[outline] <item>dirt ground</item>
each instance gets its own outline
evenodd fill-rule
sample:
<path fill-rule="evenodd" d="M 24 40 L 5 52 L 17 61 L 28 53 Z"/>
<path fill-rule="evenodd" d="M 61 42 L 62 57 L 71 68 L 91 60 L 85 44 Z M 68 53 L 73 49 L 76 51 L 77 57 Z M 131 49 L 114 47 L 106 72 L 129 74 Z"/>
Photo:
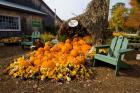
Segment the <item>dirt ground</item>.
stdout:
<path fill-rule="evenodd" d="M 4 75 L 3 72 L 4 68 L 5 68 L 12 62 L 14 58 L 16 58 L 21 55 L 29 51 L 24 51 L 18 46 L 3 46 L 5 47 L 0 46 L 0 93 L 140 93 L 140 61 L 137 61 L 135 58 L 138 53 L 140 54 L 140 52 L 134 51 L 127 54 L 126 53 L 125 60 L 126 62 L 132 66 L 132 68 L 130 69 L 121 69 L 120 74 L 120 76 L 115 77 L 114 67 L 106 64 L 100 63 L 99 63 L 98 67 L 96 67 L 94 68 L 96 72 L 95 78 L 92 80 L 88 80 L 74 81 L 62 83 L 58 82 L 49 81 L 31 80 L 27 80 L 25 81 L 18 78 L 14 79 L 7 75 Z"/>

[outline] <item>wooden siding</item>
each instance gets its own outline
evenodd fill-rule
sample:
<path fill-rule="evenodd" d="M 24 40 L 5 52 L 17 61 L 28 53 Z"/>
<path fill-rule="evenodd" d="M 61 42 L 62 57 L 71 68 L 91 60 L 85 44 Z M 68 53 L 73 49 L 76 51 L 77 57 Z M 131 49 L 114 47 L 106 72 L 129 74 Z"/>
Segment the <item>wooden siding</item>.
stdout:
<path fill-rule="evenodd" d="M 20 12 L 12 10 L 4 9 L 0 8 L 0 15 L 4 15 L 7 16 L 5 15 L 9 16 L 7 15 L 12 16 L 20 16 L 21 22 L 21 31 L 0 31 L 0 37 L 15 36 L 21 35 L 23 33 L 27 34 L 31 34 L 32 32 L 33 27 L 32 26 L 32 22 L 33 20 L 37 20 L 41 22 L 42 24 L 43 22 L 43 17 L 41 16 L 30 14 Z M 42 26 L 39 30 L 40 30 L 41 33 L 43 29 L 43 28 Z"/>
<path fill-rule="evenodd" d="M 55 16 L 55 13 L 47 6 L 47 4 L 45 4 L 43 0 L 5 0 L 5 1 L 12 2 L 12 3 L 16 3 L 17 4 L 33 8 L 38 10 L 47 13 L 49 17 L 46 17 L 46 18 L 50 18 L 51 17 L 51 20 L 50 21 L 54 21 L 54 16 Z M 57 22 L 61 23 L 63 21 L 56 15 L 56 20 L 57 20 Z M 51 22 L 52 23 L 52 22 Z M 53 25 L 53 24 L 52 24 Z"/>

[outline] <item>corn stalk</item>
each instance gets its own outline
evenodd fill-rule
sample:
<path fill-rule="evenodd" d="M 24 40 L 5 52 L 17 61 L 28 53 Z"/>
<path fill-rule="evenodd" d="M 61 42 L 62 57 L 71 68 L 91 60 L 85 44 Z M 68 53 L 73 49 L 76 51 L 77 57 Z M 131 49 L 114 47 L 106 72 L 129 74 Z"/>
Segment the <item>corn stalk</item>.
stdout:
<path fill-rule="evenodd" d="M 98 43 L 102 44 L 100 43 L 104 43 L 104 42 L 107 37 L 109 32 L 107 32 L 108 22 L 108 18 L 109 4 L 109 0 L 92 0 L 88 5 L 85 12 L 82 14 L 76 17 L 70 19 L 74 19 L 78 20 L 78 21 L 80 24 L 79 31 L 75 34 L 77 34 L 82 31 L 85 31 L 83 34 L 87 32 L 92 36 L 94 42 L 92 42 L 97 44 Z M 69 20 L 65 22 L 59 31 L 59 35 L 61 33 L 63 33 L 63 31 L 69 32 L 70 28 L 67 26 L 66 25 Z M 78 30 L 72 29 L 74 32 Z M 84 27 L 84 30 L 83 29 Z"/>

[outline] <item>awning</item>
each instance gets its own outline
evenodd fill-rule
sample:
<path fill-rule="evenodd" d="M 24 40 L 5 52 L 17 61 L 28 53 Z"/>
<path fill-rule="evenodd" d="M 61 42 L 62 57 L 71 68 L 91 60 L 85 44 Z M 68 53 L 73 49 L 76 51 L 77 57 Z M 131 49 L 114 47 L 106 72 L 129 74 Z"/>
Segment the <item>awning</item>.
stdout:
<path fill-rule="evenodd" d="M 38 10 L 25 6 L 20 5 L 13 3 L 5 1 L 0 1 L 0 6 L 3 6 L 17 9 L 25 11 L 39 14 L 46 15 L 47 15 L 47 14 Z"/>

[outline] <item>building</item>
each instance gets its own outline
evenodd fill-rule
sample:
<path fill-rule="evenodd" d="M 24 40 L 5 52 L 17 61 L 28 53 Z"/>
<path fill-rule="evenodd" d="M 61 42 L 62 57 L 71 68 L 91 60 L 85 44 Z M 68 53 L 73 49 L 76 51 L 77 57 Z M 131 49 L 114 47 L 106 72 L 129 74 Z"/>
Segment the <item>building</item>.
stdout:
<path fill-rule="evenodd" d="M 62 21 L 42 0 L 0 0 L 0 37 L 19 36 L 17 35 L 26 34 L 31 34 L 33 30 L 33 29 L 37 29 L 38 31 L 42 32 L 46 30 L 46 28 L 53 28 L 55 26 L 54 23 L 54 22 L 56 19 L 57 23 L 61 23 Z"/>

